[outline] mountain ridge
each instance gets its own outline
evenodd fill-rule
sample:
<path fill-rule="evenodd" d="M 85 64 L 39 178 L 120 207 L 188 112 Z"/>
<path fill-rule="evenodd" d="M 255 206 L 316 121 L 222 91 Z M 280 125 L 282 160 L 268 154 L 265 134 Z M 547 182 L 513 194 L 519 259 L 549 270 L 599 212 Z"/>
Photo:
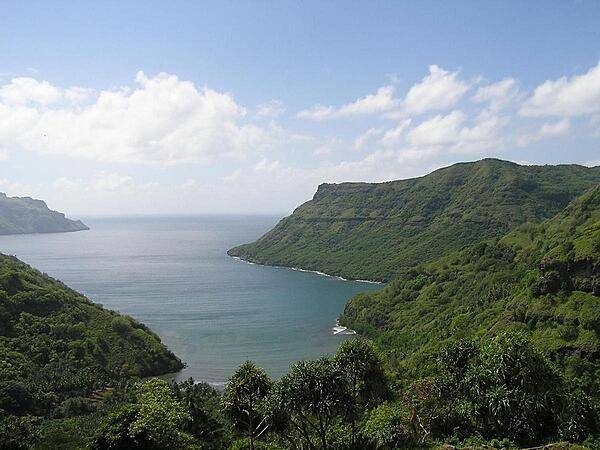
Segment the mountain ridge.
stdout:
<path fill-rule="evenodd" d="M 458 163 L 417 178 L 376 183 L 355 182 L 334 184 L 326 183 L 320 184 L 313 198 L 301 205 L 257 241 L 231 248 L 228 254 L 254 263 L 302 268 L 345 278 L 388 282 L 402 268 L 434 260 L 447 253 L 484 239 L 500 236 L 521 223 L 538 222 L 554 215 L 593 184 L 600 182 L 600 167 L 590 168 L 578 165 L 538 166 L 523 166 L 516 163 L 494 159 L 485 159 L 476 162 Z"/>
<path fill-rule="evenodd" d="M 0 193 L 0 235 L 43 233 L 69 232 L 89 230 L 89 227 L 79 220 L 68 219 L 65 214 L 57 211 L 51 210 L 43 200 L 35 199 L 28 197 L 9 197 L 4 193 Z"/>

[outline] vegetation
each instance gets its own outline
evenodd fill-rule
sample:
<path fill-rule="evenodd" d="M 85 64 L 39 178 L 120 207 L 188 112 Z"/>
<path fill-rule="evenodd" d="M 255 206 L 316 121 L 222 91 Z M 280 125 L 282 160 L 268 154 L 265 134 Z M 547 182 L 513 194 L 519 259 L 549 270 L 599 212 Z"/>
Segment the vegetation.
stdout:
<path fill-rule="evenodd" d="M 402 270 L 422 263 L 431 262 L 451 252 L 480 241 L 501 236 L 523 223 L 540 221 L 553 216 L 563 209 L 569 202 L 600 181 L 600 167 L 590 168 L 574 165 L 552 166 L 523 166 L 499 160 L 487 159 L 478 162 L 456 164 L 420 178 L 382 183 L 349 183 L 320 185 L 313 199 L 297 208 L 292 215 L 280 221 L 278 225 L 254 243 L 242 245 L 229 251 L 230 255 L 262 264 L 287 266 L 319 271 L 352 279 L 390 281 Z"/>
<path fill-rule="evenodd" d="M 434 262 L 404 271 L 395 280 L 379 292 L 359 295 L 349 301 L 341 319 L 342 323 L 374 339 L 386 351 L 391 368 L 407 381 L 430 371 L 432 358 L 445 342 L 459 338 L 477 339 L 507 331 L 519 331 L 527 334 L 538 347 L 570 376 L 582 383 L 588 394 L 598 397 L 600 390 L 600 297 L 600 185 L 573 202 L 555 217 L 539 225 L 525 225 L 501 238 L 474 245 Z"/>
<path fill-rule="evenodd" d="M 221 394 L 208 385 L 190 380 L 178 384 L 144 377 L 177 370 L 183 365 L 149 329 L 130 318 L 101 308 L 77 293 L 11 257 L 0 255 L 0 449 L 73 449 L 347 449 L 437 448 L 449 444 L 466 448 L 503 448 L 532 447 L 558 442 L 554 449 L 600 448 L 600 184 L 596 184 L 545 221 L 535 205 L 553 210 L 598 173 L 580 167 L 526 168 L 496 161 L 486 161 L 436 172 L 442 179 L 455 169 L 470 174 L 451 197 L 458 202 L 456 194 L 491 167 L 494 190 L 516 173 L 518 190 L 511 183 L 488 214 L 490 228 L 515 225 L 502 235 L 490 236 L 456 216 L 466 231 L 457 237 L 463 243 L 439 243 L 431 234 L 450 206 L 431 216 L 430 227 L 419 235 L 440 244 L 418 265 L 408 267 L 405 261 L 395 266 L 395 279 L 378 292 L 358 295 L 347 304 L 340 322 L 358 331 L 363 337 L 346 339 L 334 356 L 292 364 L 289 373 L 276 381 L 249 361 L 238 367 Z M 386 273 L 389 261 L 383 258 L 380 266 L 368 259 L 364 269 Z M 563 186 L 553 192 L 552 183 L 543 181 L 549 172 L 564 178 Z M 523 189 L 522 168 L 533 181 Z M 570 178 L 578 172 L 579 182 Z"/>
<path fill-rule="evenodd" d="M 13 257 L 0 255 L 0 420 L 4 425 L 0 427 L 0 435 L 7 429 L 9 438 L 18 440 L 21 434 L 29 435 L 39 417 L 59 418 L 94 413 L 103 399 L 102 394 L 110 393 L 110 389 L 130 379 L 176 371 L 182 368 L 182 362 L 160 342 L 159 337 L 143 325 L 133 319 L 102 308 L 59 282 L 31 268 Z"/>
<path fill-rule="evenodd" d="M 220 402 L 224 415 L 213 409 L 198 408 L 200 404 L 213 405 L 218 393 L 197 397 L 189 393 L 195 389 L 210 393 L 209 387 L 188 382 L 169 387 L 164 381 L 153 380 L 135 384 L 129 391 L 130 399 L 108 415 L 92 443 L 92 448 L 159 448 L 304 449 L 379 449 L 433 447 L 450 442 L 459 446 L 501 448 L 540 444 L 553 441 L 597 443 L 598 415 L 589 396 L 560 373 L 556 365 L 532 345 L 525 335 L 517 332 L 484 339 L 480 342 L 457 340 L 445 346 L 434 359 L 434 369 L 431 375 L 419 378 L 404 386 L 393 383 L 385 372 L 382 360 L 372 343 L 363 339 L 347 340 L 334 357 L 296 363 L 282 379 L 271 382 L 263 371 L 249 362 L 244 363 L 231 378 Z M 191 423 L 203 423 L 202 432 L 190 427 Z M 186 403 L 184 398 L 199 398 L 199 403 Z"/>
<path fill-rule="evenodd" d="M 49 209 L 45 203 L 41 200 L 32 199 L 28 197 L 7 197 L 4 193 L 0 193 L 0 235 L 13 234 L 64 232 L 85 230 L 90 229 L 79 220 L 75 221 L 66 218 L 64 214 Z"/>

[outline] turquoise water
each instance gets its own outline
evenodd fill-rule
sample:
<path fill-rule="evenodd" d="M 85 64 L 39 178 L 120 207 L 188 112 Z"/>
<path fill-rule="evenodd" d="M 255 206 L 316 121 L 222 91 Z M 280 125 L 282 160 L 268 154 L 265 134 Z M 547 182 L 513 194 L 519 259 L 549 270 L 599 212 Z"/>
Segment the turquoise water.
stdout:
<path fill-rule="evenodd" d="M 83 220 L 92 230 L 73 233 L 10 236 L 0 236 L 0 252 L 15 255 L 36 268 L 60 280 L 104 306 L 132 316 L 150 326 L 187 365 L 177 378 L 193 378 L 218 384 L 224 382 L 240 363 L 249 359 L 266 369 L 272 377 L 279 377 L 287 371 L 290 363 L 300 359 L 314 358 L 334 352 L 343 337 L 332 335 L 332 329 L 348 298 L 361 291 L 380 289 L 377 285 L 346 281 L 304 272 L 248 264 L 228 257 L 225 252 L 232 246 L 254 240 L 274 225 L 279 218 L 250 216 L 210 217 L 90 218 Z"/>

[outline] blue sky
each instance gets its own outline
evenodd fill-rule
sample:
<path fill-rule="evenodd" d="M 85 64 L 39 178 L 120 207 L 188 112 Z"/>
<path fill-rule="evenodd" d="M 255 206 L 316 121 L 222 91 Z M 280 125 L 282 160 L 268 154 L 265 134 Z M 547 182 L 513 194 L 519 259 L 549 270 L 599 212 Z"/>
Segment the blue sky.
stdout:
<path fill-rule="evenodd" d="M 69 214 L 176 213 L 287 213 L 311 196 L 320 182 L 379 181 L 417 176 L 451 163 L 491 156 L 526 163 L 574 163 L 594 165 L 600 162 L 600 3 L 595 1 L 533 2 L 181 2 L 4 2 L 0 39 L 0 189 L 12 195 L 34 195 Z"/>

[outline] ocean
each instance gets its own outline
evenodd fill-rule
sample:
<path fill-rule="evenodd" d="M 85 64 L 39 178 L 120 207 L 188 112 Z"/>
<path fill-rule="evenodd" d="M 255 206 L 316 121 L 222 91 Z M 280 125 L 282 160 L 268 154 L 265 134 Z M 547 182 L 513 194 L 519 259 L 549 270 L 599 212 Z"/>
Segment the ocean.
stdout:
<path fill-rule="evenodd" d="M 82 218 L 91 230 L 72 233 L 0 236 L 0 252 L 14 255 L 41 271 L 60 280 L 103 306 L 130 315 L 152 328 L 169 348 L 188 365 L 176 378 L 183 379 L 190 377 L 217 385 L 223 384 L 241 363 L 249 359 L 266 370 L 272 378 L 278 378 L 287 372 L 291 363 L 301 359 L 312 359 L 333 353 L 346 336 L 333 334 L 332 330 L 348 298 L 360 292 L 381 289 L 380 285 L 342 280 L 337 278 L 288 269 L 249 264 L 227 256 L 226 251 L 233 246 L 254 240 L 276 224 L 279 218 L 263 216 L 195 216 L 191 217 L 136 217 Z"/>

